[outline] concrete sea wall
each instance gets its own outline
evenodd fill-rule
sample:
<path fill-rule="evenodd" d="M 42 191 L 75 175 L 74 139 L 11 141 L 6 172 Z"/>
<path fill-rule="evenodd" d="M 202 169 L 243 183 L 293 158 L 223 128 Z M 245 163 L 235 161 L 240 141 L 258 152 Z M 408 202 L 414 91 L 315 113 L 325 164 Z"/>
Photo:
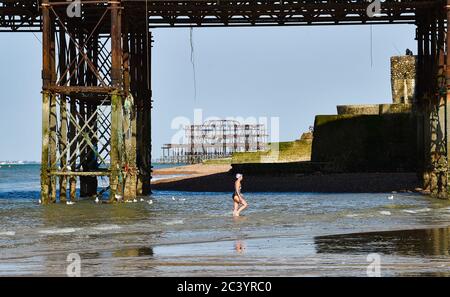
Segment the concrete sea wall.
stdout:
<path fill-rule="evenodd" d="M 351 172 L 411 172 L 417 169 L 417 146 L 416 119 L 413 114 L 405 113 L 395 113 L 393 114 L 367 115 L 320 115 L 315 118 L 314 138 L 312 148 L 312 161 L 320 163 L 333 163 L 334 171 Z"/>

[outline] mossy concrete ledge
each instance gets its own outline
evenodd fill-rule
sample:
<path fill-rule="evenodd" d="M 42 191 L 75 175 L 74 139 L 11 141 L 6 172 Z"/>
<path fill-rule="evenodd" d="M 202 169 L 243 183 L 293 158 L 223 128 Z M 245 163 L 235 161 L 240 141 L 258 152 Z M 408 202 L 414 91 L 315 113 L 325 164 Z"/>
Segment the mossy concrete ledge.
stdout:
<path fill-rule="evenodd" d="M 322 162 L 334 164 L 336 170 L 343 172 L 415 172 L 417 168 L 417 135 L 416 131 L 417 121 L 415 115 L 406 113 L 398 113 L 394 114 L 368 115 L 320 115 L 315 117 L 314 136 L 312 148 L 312 162 Z"/>
<path fill-rule="evenodd" d="M 338 115 L 379 115 L 383 114 L 404 113 L 412 113 L 412 104 L 407 104 L 399 103 L 397 104 L 373 104 L 351 105 L 337 105 L 337 111 Z"/>

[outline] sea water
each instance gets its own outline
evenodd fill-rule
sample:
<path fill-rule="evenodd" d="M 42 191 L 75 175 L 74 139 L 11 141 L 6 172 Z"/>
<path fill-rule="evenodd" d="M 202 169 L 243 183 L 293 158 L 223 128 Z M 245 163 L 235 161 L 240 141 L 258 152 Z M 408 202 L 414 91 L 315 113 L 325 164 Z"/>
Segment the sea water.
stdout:
<path fill-rule="evenodd" d="M 0 168 L 0 275 L 66 275 L 68 254 L 78 254 L 81 260 L 81 272 L 82 276 L 99 275 L 136 276 L 259 275 L 268 276 L 289 275 L 323 276 L 336 275 L 366 276 L 369 263 L 368 255 L 375 253 L 381 256 L 381 271 L 383 275 L 448 275 L 450 270 L 450 203 L 411 193 L 400 194 L 384 193 L 373 194 L 271 193 L 245 193 L 245 181 L 242 188 L 249 207 L 240 218 L 232 218 L 231 184 L 229 193 L 156 192 L 133 203 L 112 205 L 95 203 L 91 199 L 80 200 L 74 205 L 57 204 L 46 206 L 39 205 L 39 165 L 18 165 Z"/>

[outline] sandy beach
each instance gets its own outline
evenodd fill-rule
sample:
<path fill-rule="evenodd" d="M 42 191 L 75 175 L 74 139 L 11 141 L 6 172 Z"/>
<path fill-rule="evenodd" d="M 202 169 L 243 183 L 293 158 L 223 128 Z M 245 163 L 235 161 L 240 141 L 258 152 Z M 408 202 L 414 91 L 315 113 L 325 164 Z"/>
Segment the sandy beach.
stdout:
<path fill-rule="evenodd" d="M 397 192 L 412 192 L 421 186 L 416 173 L 347 173 L 325 174 L 317 173 L 311 174 L 265 175 L 245 174 L 243 186 L 245 191 L 250 192 L 291 192 L 356 193 Z M 230 172 L 232 166 L 228 165 L 210 165 L 197 164 L 171 168 L 154 170 L 153 176 L 163 177 L 170 175 L 181 175 L 174 177 L 159 179 L 152 182 L 152 188 L 156 190 L 187 191 L 198 192 L 204 191 L 207 192 L 230 192 L 233 188 L 234 174 Z"/>

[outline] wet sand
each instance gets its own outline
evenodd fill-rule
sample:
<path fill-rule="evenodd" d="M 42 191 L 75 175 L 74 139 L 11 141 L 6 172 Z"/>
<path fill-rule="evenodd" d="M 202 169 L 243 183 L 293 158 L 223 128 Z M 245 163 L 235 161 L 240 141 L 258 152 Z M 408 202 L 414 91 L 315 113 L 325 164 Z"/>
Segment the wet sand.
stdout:
<path fill-rule="evenodd" d="M 53 205 L 42 207 L 28 200 L 0 198 L 0 276 L 65 276 L 68 253 L 78 253 L 82 261 L 82 276 L 330 276 L 365 276 L 370 262 L 366 259 L 370 253 L 378 253 L 381 258 L 382 276 L 449 276 L 450 260 L 450 202 L 428 199 L 416 194 L 395 194 L 391 201 L 386 194 L 306 194 L 293 193 L 277 194 L 249 193 L 247 198 L 251 206 L 240 219 L 231 217 L 231 200 L 227 193 L 158 192 L 139 203 L 112 205 L 98 205 L 88 200 L 80 201 L 74 205 Z M 152 204 L 146 203 L 150 199 L 154 200 Z"/>
<path fill-rule="evenodd" d="M 420 187 L 420 182 L 416 173 L 354 173 L 326 174 L 317 173 L 313 174 L 265 175 L 253 175 L 245 174 L 243 185 L 245 192 L 308 192 L 331 193 L 358 193 L 397 192 L 411 192 Z M 230 171 L 232 166 L 226 165 L 209 165 L 198 164 L 194 165 L 183 166 L 167 169 L 160 169 L 153 172 L 153 176 L 159 176 L 179 174 L 184 174 L 184 176 L 156 180 L 152 182 L 153 189 L 158 190 L 202 192 L 229 192 L 233 190 L 234 175 Z"/>
<path fill-rule="evenodd" d="M 153 175 L 190 175 L 193 177 L 198 176 L 202 176 L 221 173 L 225 173 L 231 170 L 231 165 L 212 165 L 196 164 L 188 165 L 168 168 L 164 168 L 153 170 Z"/>

